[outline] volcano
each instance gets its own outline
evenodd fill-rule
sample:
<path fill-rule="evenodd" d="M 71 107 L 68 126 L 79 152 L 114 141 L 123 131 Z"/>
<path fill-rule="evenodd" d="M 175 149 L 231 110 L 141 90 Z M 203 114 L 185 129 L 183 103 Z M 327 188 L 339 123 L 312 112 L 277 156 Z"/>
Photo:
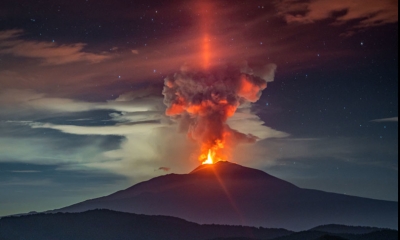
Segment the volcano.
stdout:
<path fill-rule="evenodd" d="M 188 174 L 169 174 L 151 179 L 137 184 L 131 187 L 104 197 L 89 200 L 49 212 L 81 212 L 94 209 L 108 209 L 117 211 L 151 215 L 162 215 L 178 217 L 199 223 L 259 226 L 274 228 L 284 228 L 294 230 L 303 230 L 324 224 L 340 224 L 358 226 L 368 226 L 398 229 L 398 202 L 384 201 L 300 188 L 290 183 L 272 176 L 262 171 L 227 162 L 222 161 L 208 165 L 201 165 Z"/>

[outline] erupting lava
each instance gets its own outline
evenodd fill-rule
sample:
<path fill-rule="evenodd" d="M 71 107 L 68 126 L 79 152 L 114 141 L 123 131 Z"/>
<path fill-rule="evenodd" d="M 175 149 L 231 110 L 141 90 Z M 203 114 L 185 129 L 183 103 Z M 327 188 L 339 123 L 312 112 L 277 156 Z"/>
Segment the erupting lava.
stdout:
<path fill-rule="evenodd" d="M 227 138 L 225 137 L 229 134 L 223 134 L 221 139 L 217 139 L 211 142 L 209 140 L 207 145 L 204 141 L 202 144 L 201 151 L 201 153 L 198 159 L 203 163 L 201 164 L 213 164 L 219 161 L 222 161 L 226 159 L 226 156 L 222 154 L 223 151 L 225 147 L 224 140 Z"/>
<path fill-rule="evenodd" d="M 201 163 L 204 164 L 211 164 L 215 163 L 214 160 L 215 153 L 210 150 L 212 149 L 209 149 L 207 156 L 207 158 Z M 203 154 L 200 156 L 200 160 L 202 160 L 204 155 Z"/>

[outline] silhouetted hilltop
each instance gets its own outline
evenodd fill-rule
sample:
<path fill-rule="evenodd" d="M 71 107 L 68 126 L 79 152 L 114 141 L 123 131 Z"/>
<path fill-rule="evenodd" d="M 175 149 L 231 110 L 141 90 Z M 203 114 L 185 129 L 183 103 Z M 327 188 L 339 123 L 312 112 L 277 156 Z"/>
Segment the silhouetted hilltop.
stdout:
<path fill-rule="evenodd" d="M 272 240 L 398 240 L 398 231 L 392 230 L 383 230 L 381 229 L 374 232 L 371 232 L 367 234 L 352 234 L 334 233 L 330 233 L 319 231 L 310 230 L 308 231 L 303 231 L 298 233 L 294 233 L 287 236 L 279 237 Z M 228 240 L 229 238 L 225 239 Z"/>
<path fill-rule="evenodd" d="M 311 230 L 324 232 L 333 233 L 338 233 L 357 234 L 365 234 L 378 231 L 383 229 L 371 227 L 353 226 L 349 226 L 334 224 L 330 224 L 328 225 L 322 225 L 311 229 Z"/>
<path fill-rule="evenodd" d="M 138 240 L 172 240 L 185 239 L 197 240 L 210 239 L 218 237 L 245 236 L 266 239 L 270 239 L 280 236 L 284 236 L 292 232 L 284 229 L 272 229 L 238 226 L 216 225 L 202 225 L 174 217 L 160 216 L 150 216 L 127 213 L 117 212 L 109 210 L 92 210 L 81 213 L 69 213 L 41 214 L 7 217 L 0 219 L 0 239 L 15 240 L 23 239 L 58 240 L 86 240 L 90 239 L 97 240 L 108 240 L 112 239 L 125 240 L 129 240 L 133 239 Z"/>
<path fill-rule="evenodd" d="M 365 234 L 335 234 L 323 232 L 313 231 L 305 231 L 297 233 L 294 233 L 284 237 L 279 237 L 272 240 L 398 240 L 398 232 L 394 230 L 378 230 L 378 231 Z M 218 238 L 212 240 L 257 240 L 258 239 L 240 237 Z"/>
<path fill-rule="evenodd" d="M 109 210 L 92 210 L 87 212 L 77 213 L 60 213 L 36 214 L 21 216 L 4 217 L 0 219 L 0 240 L 75 240 L 85 240 L 89 239 L 98 240 L 108 240 L 112 239 L 123 240 L 181 240 L 257 240 L 333 240 L 391 240 L 398 239 L 398 232 L 393 230 L 388 230 L 376 229 L 376 231 L 365 234 L 337 234 L 311 230 L 297 233 L 283 229 L 273 229 L 239 226 L 217 225 L 202 225 L 174 217 L 160 216 L 151 216 L 117 212 Z M 342 228 L 348 229 L 347 225 Z"/>

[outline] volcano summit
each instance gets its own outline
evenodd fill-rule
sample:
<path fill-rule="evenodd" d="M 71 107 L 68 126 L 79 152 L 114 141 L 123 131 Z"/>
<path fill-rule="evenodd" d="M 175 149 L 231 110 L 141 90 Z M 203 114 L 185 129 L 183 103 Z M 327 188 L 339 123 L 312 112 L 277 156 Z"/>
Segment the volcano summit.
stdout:
<path fill-rule="evenodd" d="M 104 197 L 89 200 L 50 212 L 80 212 L 93 209 L 107 209 L 125 212 L 155 215 L 164 215 L 173 216 L 200 223 L 208 223 L 257 226 L 302 230 L 324 224 L 337 224 L 380 227 L 398 229 L 398 203 L 387 201 L 370 199 L 301 188 L 259 170 L 228 162 L 221 161 L 214 164 L 202 165 L 187 174 L 169 174 L 151 179 L 137 184 L 129 188 Z"/>

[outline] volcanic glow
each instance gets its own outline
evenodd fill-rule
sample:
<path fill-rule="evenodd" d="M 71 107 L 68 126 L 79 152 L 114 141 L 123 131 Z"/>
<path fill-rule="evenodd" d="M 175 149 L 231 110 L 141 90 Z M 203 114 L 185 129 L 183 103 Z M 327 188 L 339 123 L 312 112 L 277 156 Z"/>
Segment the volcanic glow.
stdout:
<path fill-rule="evenodd" d="M 208 35 L 209 34 L 206 34 L 203 40 L 203 53 L 202 51 L 203 59 L 203 65 L 204 69 L 207 69 L 209 67 L 210 61 L 210 39 Z"/>
<path fill-rule="evenodd" d="M 230 151 L 238 142 L 250 143 L 254 142 L 258 139 L 255 135 L 241 133 L 229 127 L 227 123 L 228 118 L 232 117 L 239 107 L 243 104 L 257 101 L 261 95 L 262 90 L 266 88 L 267 84 L 266 82 L 275 71 L 274 67 L 265 68 L 271 73 L 262 75 L 266 78 L 256 77 L 247 67 L 245 72 L 239 66 L 218 66 L 207 69 L 191 69 L 187 66 L 172 76 L 168 76 L 165 80 L 163 92 L 164 98 L 164 103 L 167 107 L 166 114 L 179 124 L 179 129 L 187 131 L 188 137 L 198 143 L 200 148 L 199 161 L 210 164 L 219 161 L 229 159 Z"/>
<path fill-rule="evenodd" d="M 215 66 L 212 62 L 210 28 L 210 14 L 211 6 L 209 1 L 199 1 L 199 8 L 201 16 L 203 16 L 201 26 L 203 37 L 201 37 L 201 57 L 197 68 L 192 68 L 189 66 L 182 67 L 181 71 L 165 78 L 163 93 L 164 97 L 164 103 L 167 107 L 166 111 L 166 115 L 171 117 L 175 121 L 179 123 L 179 129 L 186 130 L 189 138 L 197 142 L 200 147 L 200 151 L 198 160 L 204 164 L 212 164 L 222 160 L 229 159 L 230 151 L 237 143 L 244 142 L 250 143 L 255 142 L 258 138 L 250 134 L 241 133 L 229 127 L 227 123 L 228 118 L 232 117 L 240 106 L 249 102 L 256 102 L 260 97 L 262 92 L 267 86 L 267 82 L 272 81 L 276 66 L 273 64 L 266 65 L 258 71 L 256 76 L 246 63 L 241 65 L 225 65 Z"/>
<path fill-rule="evenodd" d="M 211 40 L 209 33 L 210 31 L 211 21 L 211 17 L 210 13 L 212 12 L 212 6 L 211 1 L 207 1 L 203 0 L 202 1 L 198 1 L 197 5 L 198 13 L 201 17 L 200 26 L 200 34 L 202 34 L 201 51 L 202 49 L 201 54 L 202 64 L 201 64 L 205 70 L 206 69 L 210 66 L 211 50 L 210 42 Z"/>

